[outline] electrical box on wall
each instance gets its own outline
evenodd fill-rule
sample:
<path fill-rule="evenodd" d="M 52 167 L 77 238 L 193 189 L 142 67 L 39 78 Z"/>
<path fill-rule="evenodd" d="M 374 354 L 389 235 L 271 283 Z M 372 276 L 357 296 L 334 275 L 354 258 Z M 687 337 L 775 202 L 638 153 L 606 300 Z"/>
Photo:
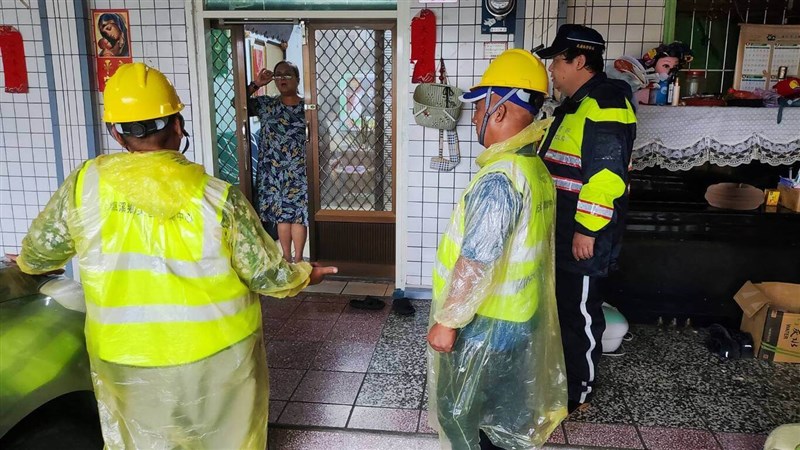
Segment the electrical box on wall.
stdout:
<path fill-rule="evenodd" d="M 481 34 L 513 34 L 515 31 L 517 0 L 482 0 Z"/>

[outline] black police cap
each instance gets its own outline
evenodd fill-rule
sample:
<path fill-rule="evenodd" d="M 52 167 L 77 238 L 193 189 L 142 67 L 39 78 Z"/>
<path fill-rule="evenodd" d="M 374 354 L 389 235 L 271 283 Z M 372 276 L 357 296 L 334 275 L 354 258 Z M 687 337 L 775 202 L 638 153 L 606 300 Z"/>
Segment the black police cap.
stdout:
<path fill-rule="evenodd" d="M 605 42 L 601 34 L 593 29 L 582 25 L 572 24 L 565 24 L 560 27 L 554 40 L 551 46 L 537 51 L 536 54 L 543 59 L 550 59 L 562 53 L 571 48 L 575 48 L 602 53 L 605 48 Z"/>

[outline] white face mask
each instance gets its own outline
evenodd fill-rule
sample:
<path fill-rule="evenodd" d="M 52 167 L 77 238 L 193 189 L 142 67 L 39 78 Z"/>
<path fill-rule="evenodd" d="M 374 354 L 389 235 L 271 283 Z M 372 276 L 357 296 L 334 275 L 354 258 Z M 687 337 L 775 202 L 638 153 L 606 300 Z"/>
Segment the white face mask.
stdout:
<path fill-rule="evenodd" d="M 668 79 L 669 77 L 669 73 L 658 73 L 656 74 L 660 82 Z"/>

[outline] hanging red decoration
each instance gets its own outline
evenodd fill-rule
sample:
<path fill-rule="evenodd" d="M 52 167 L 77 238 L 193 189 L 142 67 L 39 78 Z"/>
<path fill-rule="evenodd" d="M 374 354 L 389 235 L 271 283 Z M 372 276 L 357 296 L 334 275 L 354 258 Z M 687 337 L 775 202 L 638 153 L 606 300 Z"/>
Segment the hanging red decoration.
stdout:
<path fill-rule="evenodd" d="M 412 79 L 412 83 L 430 83 L 435 81 L 436 72 L 435 65 L 436 25 L 436 18 L 432 10 L 427 9 L 423 9 L 412 19 L 411 26 L 411 59 L 415 64 Z"/>
<path fill-rule="evenodd" d="M 15 27 L 11 26 L 0 25 L 0 54 L 2 57 L 4 77 L 5 92 L 12 93 L 25 93 L 29 92 L 28 76 L 23 44 L 22 35 Z"/>

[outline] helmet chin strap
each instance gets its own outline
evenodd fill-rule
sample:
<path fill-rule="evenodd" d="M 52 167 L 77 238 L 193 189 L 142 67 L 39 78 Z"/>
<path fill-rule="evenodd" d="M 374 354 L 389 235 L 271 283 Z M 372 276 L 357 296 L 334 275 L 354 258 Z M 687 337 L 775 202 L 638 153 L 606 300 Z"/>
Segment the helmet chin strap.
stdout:
<path fill-rule="evenodd" d="M 185 154 L 189 147 L 190 143 L 189 139 L 190 135 L 186 130 L 185 127 L 185 120 L 182 114 L 178 114 L 178 118 L 180 121 L 181 130 L 183 135 L 182 139 L 182 141 L 184 136 L 186 139 L 183 150 L 182 149 L 181 154 Z"/>
<path fill-rule="evenodd" d="M 492 87 L 489 87 L 486 94 L 485 101 L 485 109 L 481 129 L 479 133 L 478 140 L 479 144 L 485 147 L 484 141 L 486 131 L 490 116 L 494 114 L 499 108 L 503 104 L 513 95 L 515 95 L 518 90 L 517 88 L 512 89 L 493 106 L 490 105 L 492 93 Z"/>

